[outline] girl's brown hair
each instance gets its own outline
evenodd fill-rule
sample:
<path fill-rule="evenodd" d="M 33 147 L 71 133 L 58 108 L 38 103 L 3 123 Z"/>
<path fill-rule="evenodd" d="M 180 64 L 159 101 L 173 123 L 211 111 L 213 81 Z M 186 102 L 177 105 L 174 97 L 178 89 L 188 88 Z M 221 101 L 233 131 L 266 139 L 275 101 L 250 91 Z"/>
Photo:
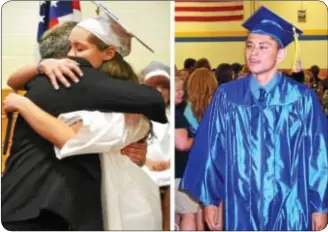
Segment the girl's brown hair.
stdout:
<path fill-rule="evenodd" d="M 138 83 L 139 83 L 139 79 L 132 67 L 129 63 L 125 61 L 123 57 L 117 52 L 116 52 L 113 58 L 113 59 L 103 62 L 100 69 L 106 73 L 112 78 L 131 81 Z M 98 49 L 102 51 L 110 47 L 108 45 L 91 33 L 89 37 L 89 42 L 90 42 L 96 45 Z"/>
<path fill-rule="evenodd" d="M 189 78 L 187 86 L 188 100 L 191 104 L 192 112 L 199 122 L 202 118 L 208 105 L 209 104 L 214 93 L 218 85 L 215 75 L 211 71 L 206 68 L 198 68 L 200 69 L 195 69 Z"/>
<path fill-rule="evenodd" d="M 206 69 L 211 70 L 211 66 L 209 60 L 205 58 L 200 58 L 202 59 L 197 60 L 195 66 L 196 70 L 198 68 L 208 68 Z"/>
<path fill-rule="evenodd" d="M 118 79 L 140 83 L 138 76 L 135 73 L 131 65 L 127 62 L 124 59 L 118 52 L 115 52 L 113 59 L 103 62 L 100 69 L 110 76 L 111 78 Z M 110 47 L 101 40 L 92 34 L 89 37 L 89 42 L 90 42 L 96 45 L 98 49 L 102 51 Z M 150 120 L 148 120 L 150 125 L 150 129 L 148 135 L 138 142 L 144 142 L 148 139 L 152 138 L 154 135 L 153 130 L 153 126 Z"/>

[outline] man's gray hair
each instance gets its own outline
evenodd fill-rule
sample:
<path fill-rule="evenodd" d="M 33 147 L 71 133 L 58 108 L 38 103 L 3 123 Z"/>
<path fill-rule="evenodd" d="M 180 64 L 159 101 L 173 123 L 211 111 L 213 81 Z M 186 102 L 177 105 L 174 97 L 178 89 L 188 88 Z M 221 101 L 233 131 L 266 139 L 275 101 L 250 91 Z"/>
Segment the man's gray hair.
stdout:
<path fill-rule="evenodd" d="M 68 39 L 70 34 L 72 30 L 77 24 L 77 22 L 69 21 L 71 22 L 65 22 L 61 24 L 59 24 L 45 32 L 41 38 L 39 42 L 39 51 L 42 59 L 49 58 L 62 58 L 66 57 L 70 49 L 70 43 Z"/>

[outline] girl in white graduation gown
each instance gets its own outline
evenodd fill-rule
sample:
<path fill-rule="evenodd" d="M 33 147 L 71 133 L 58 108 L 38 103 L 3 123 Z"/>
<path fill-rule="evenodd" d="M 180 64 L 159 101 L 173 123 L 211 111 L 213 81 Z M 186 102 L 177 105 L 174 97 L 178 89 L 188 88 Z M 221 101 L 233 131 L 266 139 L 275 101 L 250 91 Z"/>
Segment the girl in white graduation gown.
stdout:
<path fill-rule="evenodd" d="M 120 150 L 131 143 L 136 142 L 146 137 L 150 129 L 150 125 L 149 120 L 142 116 L 126 115 L 119 113 L 104 113 L 97 111 L 92 112 L 88 111 L 79 111 L 60 115 L 58 118 L 68 124 L 73 124 L 80 121 L 82 125 L 76 136 L 67 142 L 62 149 L 55 148 L 57 158 L 62 159 L 69 156 L 98 152 L 103 152 L 100 155 L 102 174 L 102 198 L 104 225 L 104 230 L 161 230 L 162 222 L 159 190 L 157 186 L 146 173 L 126 156 L 121 155 Z"/>
<path fill-rule="evenodd" d="M 54 137 L 58 138 L 68 131 L 71 136 L 61 149 L 55 148 L 56 155 L 60 160 L 70 156 L 101 152 L 100 157 L 102 173 L 102 201 L 104 228 L 106 230 L 162 230 L 161 202 L 158 187 L 144 171 L 125 156 L 121 155 L 120 150 L 131 143 L 136 142 L 148 135 L 150 130 L 150 122 L 145 117 L 120 113 L 105 113 L 93 111 L 80 111 L 63 114 L 58 117 L 62 120 L 57 119 L 43 111 L 27 98 L 12 93 L 7 99 L 7 104 L 19 104 L 23 110 L 29 110 L 30 113 L 24 115 L 19 111 L 24 118 L 29 122 L 32 120 L 39 122 L 44 119 L 44 126 L 40 132 L 31 125 L 36 131 L 51 142 Z M 131 39 L 131 34 L 125 32 L 120 26 L 111 19 L 102 16 L 84 20 L 78 24 L 78 27 L 82 27 L 98 38 L 107 45 L 114 46 L 116 51 L 123 57 L 130 53 Z M 47 131 L 47 127 L 49 120 L 59 128 L 60 133 L 52 131 Z M 75 128 L 76 134 L 71 131 Z M 126 79 L 132 78 L 130 74 Z M 110 69 L 105 71 L 110 73 Z M 131 68 L 127 72 L 131 72 Z M 109 75 L 113 77 L 116 75 Z"/>

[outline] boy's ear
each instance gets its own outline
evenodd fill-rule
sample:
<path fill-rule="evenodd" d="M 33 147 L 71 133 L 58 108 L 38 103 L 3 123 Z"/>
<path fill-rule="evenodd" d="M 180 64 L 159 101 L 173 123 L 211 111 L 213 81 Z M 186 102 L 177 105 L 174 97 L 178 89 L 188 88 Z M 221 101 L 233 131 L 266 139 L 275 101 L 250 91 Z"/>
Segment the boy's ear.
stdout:
<path fill-rule="evenodd" d="M 284 48 L 279 48 L 277 56 L 277 61 L 280 62 L 285 58 L 287 54 L 287 50 Z"/>

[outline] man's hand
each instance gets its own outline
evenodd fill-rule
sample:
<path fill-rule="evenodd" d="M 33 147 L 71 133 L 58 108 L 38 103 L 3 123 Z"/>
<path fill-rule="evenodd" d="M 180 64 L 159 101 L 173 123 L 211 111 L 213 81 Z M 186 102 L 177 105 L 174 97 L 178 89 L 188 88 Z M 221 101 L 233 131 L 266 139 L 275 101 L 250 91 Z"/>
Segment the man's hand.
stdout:
<path fill-rule="evenodd" d="M 316 212 L 312 214 L 312 230 L 315 231 L 320 231 L 324 229 L 327 225 L 327 220 L 328 214 L 324 213 L 322 213 Z"/>
<path fill-rule="evenodd" d="M 147 147 L 147 143 L 133 143 L 129 145 L 121 150 L 121 154 L 124 155 L 128 156 L 132 162 L 133 162 L 140 166 L 144 165 L 146 159 Z"/>
<path fill-rule="evenodd" d="M 222 230 L 222 221 L 220 225 L 219 220 L 219 212 L 218 207 L 213 205 L 209 205 L 204 207 L 204 219 L 208 226 L 210 230 L 217 231 Z"/>
<path fill-rule="evenodd" d="M 71 84 L 68 82 L 67 78 L 69 78 L 76 83 L 79 81 L 79 77 L 83 75 L 83 74 L 76 61 L 66 58 L 62 59 L 45 59 L 40 62 L 40 71 L 46 75 L 50 80 L 52 84 L 55 89 L 59 89 L 58 81 L 62 83 L 65 87 L 70 87 Z"/>

